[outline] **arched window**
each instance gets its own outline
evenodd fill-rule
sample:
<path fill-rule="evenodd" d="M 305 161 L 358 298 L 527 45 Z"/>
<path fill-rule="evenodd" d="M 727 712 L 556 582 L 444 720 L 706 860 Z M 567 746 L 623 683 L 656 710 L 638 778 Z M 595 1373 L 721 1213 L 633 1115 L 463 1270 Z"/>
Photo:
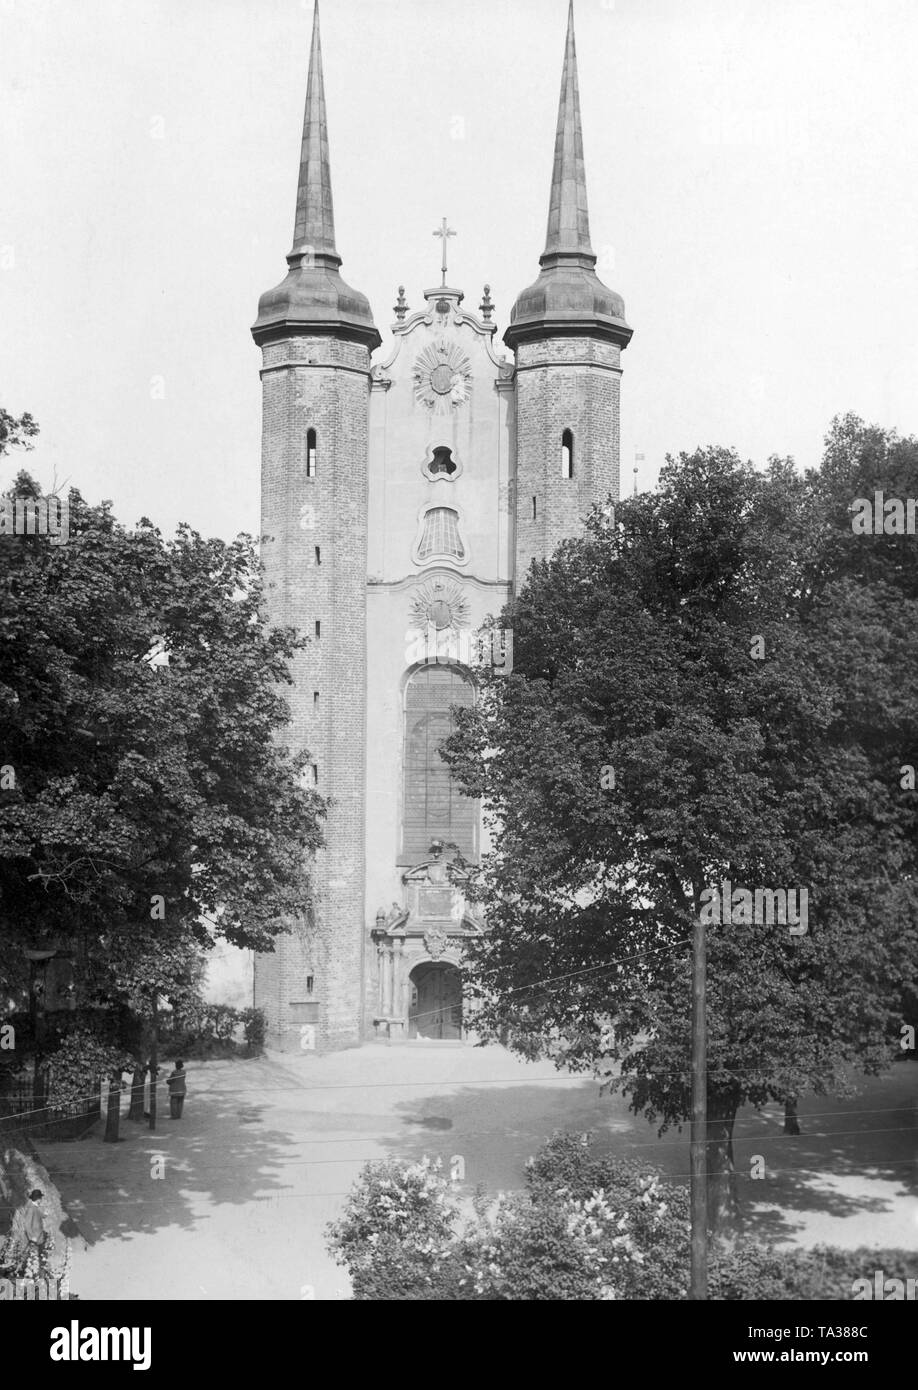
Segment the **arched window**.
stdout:
<path fill-rule="evenodd" d="M 422 534 L 417 551 L 418 562 L 423 562 L 435 556 L 446 556 L 459 560 L 465 559 L 465 550 L 459 534 L 458 512 L 451 508 L 436 507 L 427 511 L 424 517 Z"/>
<path fill-rule="evenodd" d="M 427 861 L 432 839 L 455 845 L 465 859 L 474 860 L 477 850 L 478 801 L 462 795 L 439 751 L 441 745 L 454 729 L 450 706 L 471 706 L 474 702 L 474 690 L 470 681 L 454 667 L 432 665 L 422 667 L 411 676 L 406 690 L 401 863 L 414 864 Z"/>
<path fill-rule="evenodd" d="M 574 467 L 574 446 L 573 435 L 571 429 L 564 429 L 562 436 L 561 459 L 561 473 L 563 479 L 573 479 Z"/>
<path fill-rule="evenodd" d="M 307 478 L 316 478 L 317 456 L 317 438 L 315 429 L 311 428 L 307 430 L 306 471 Z"/>

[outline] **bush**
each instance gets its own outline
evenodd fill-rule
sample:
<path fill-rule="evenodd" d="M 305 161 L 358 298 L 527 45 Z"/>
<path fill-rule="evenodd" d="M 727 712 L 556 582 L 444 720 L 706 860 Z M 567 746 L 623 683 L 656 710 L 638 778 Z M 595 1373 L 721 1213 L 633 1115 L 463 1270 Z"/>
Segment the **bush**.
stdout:
<path fill-rule="evenodd" d="M 338 1263 L 349 1268 L 355 1300 L 415 1300 L 435 1297 L 449 1299 L 457 1295 L 459 1273 L 455 1232 L 459 1217 L 458 1201 L 448 1183 L 440 1175 L 440 1163 L 432 1164 L 426 1158 L 412 1166 L 393 1161 L 366 1165 L 349 1196 L 343 1217 L 328 1227 L 328 1247 Z"/>
<path fill-rule="evenodd" d="M 329 1227 L 329 1248 L 338 1262 L 348 1267 L 357 1300 L 536 1301 L 680 1300 L 688 1297 L 689 1259 L 689 1199 L 687 1191 L 631 1161 L 591 1154 L 588 1135 L 557 1134 L 528 1162 L 526 1191 L 487 1203 L 480 1195 L 470 1209 L 441 1175 L 439 1162 L 409 1165 L 393 1162 L 366 1166 L 351 1193 L 343 1217 Z M 918 1255 L 901 1250 L 841 1250 L 827 1247 L 779 1252 L 746 1242 L 727 1253 L 711 1252 L 708 1295 L 716 1300 L 851 1300 L 856 1279 L 873 1279 L 875 1271 L 903 1280 L 918 1277 Z"/>
<path fill-rule="evenodd" d="M 231 1055 L 237 1051 L 236 1034 L 241 1027 L 245 1031 L 246 1043 L 251 1047 L 248 1029 L 256 1026 L 250 1017 L 262 1011 L 251 1009 L 239 1010 L 227 1005 L 206 1003 L 199 1000 L 186 1005 L 172 1016 L 170 1023 L 162 1025 L 161 1040 L 172 1054 L 190 1056 Z M 262 1041 L 264 1037 L 264 1024 L 262 1015 Z"/>
<path fill-rule="evenodd" d="M 499 1198 L 488 1210 L 480 1199 L 473 1213 L 463 1210 L 456 1192 L 427 1160 L 411 1166 L 393 1162 L 365 1167 L 349 1199 L 344 1216 L 329 1228 L 329 1246 L 337 1261 L 350 1269 L 355 1299 L 528 1300 L 606 1300 L 625 1297 L 672 1297 L 665 1285 L 671 1264 L 687 1246 L 683 1193 L 628 1164 L 592 1159 L 582 1137 L 557 1135 L 529 1165 L 527 1193 Z"/>
<path fill-rule="evenodd" d="M 855 1280 L 866 1278 L 873 1284 L 875 1271 L 882 1271 L 884 1278 L 918 1278 L 918 1253 L 897 1249 L 860 1248 L 849 1250 L 819 1245 L 809 1250 L 776 1251 L 746 1244 L 729 1254 L 719 1255 L 712 1260 L 709 1281 L 709 1296 L 721 1300 L 853 1300 Z"/>
<path fill-rule="evenodd" d="M 99 1095 L 99 1081 L 132 1069 L 133 1061 L 122 1049 L 100 1040 L 98 1036 L 86 1029 L 76 1029 L 65 1037 L 59 1048 L 49 1059 L 50 1081 L 47 1100 L 50 1108 L 55 1109 L 90 1104 Z"/>
<path fill-rule="evenodd" d="M 241 1011 L 244 1035 L 248 1050 L 254 1054 L 263 1050 L 266 1036 L 266 1019 L 263 1009 L 255 1007 L 246 1009 Z"/>

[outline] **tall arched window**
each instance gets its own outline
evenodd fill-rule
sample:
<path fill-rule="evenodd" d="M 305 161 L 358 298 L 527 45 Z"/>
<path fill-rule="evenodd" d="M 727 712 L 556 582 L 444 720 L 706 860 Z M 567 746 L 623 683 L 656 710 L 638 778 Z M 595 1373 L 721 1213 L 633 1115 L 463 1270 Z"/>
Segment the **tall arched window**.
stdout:
<path fill-rule="evenodd" d="M 417 549 L 417 558 L 420 563 L 439 556 L 445 556 L 461 561 L 465 559 L 465 550 L 459 532 L 459 514 L 454 508 L 436 507 L 428 510 L 424 517 L 421 537 Z"/>
<path fill-rule="evenodd" d="M 420 668 L 411 676 L 406 690 L 401 863 L 416 864 L 428 860 L 431 841 L 436 839 L 456 846 L 464 858 L 473 861 L 477 853 L 478 801 L 462 795 L 439 751 L 441 745 L 453 728 L 450 706 L 471 706 L 474 702 L 474 690 L 470 681 L 455 667 L 431 665 Z"/>
<path fill-rule="evenodd" d="M 315 478 L 317 465 L 317 438 L 315 429 L 311 428 L 307 432 L 306 473 L 307 478 Z"/>
<path fill-rule="evenodd" d="M 564 429 L 562 436 L 561 461 L 561 474 L 563 479 L 572 479 L 574 471 L 574 446 L 573 435 L 571 429 Z"/>

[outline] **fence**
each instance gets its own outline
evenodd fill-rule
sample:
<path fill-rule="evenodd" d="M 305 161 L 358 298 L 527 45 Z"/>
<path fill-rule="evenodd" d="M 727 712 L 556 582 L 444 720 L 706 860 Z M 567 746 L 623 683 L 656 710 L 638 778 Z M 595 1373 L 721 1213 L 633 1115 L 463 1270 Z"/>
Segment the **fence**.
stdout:
<path fill-rule="evenodd" d="M 82 1137 L 100 1119 L 102 1111 L 101 1078 L 94 1091 L 76 1102 L 62 1107 L 49 1107 L 46 1102 L 46 1092 L 36 1096 L 33 1080 L 19 1077 L 0 1082 L 0 1135 L 25 1134 L 48 1141 L 63 1141 Z"/>

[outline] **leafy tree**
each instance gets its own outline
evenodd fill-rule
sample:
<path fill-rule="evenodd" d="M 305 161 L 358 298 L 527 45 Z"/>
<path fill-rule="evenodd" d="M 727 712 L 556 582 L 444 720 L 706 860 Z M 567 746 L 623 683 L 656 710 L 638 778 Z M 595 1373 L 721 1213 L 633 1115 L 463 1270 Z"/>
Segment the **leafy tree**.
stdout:
<path fill-rule="evenodd" d="M 773 459 L 761 474 L 726 449 L 708 449 L 667 461 L 657 490 L 622 504 L 614 521 L 597 509 L 584 535 L 532 567 L 525 587 L 500 620 L 515 632 L 512 675 L 484 674 L 478 707 L 461 711 L 445 755 L 465 791 L 485 800 L 495 841 L 472 886 L 490 930 L 468 950 L 481 1028 L 506 1035 L 515 1050 L 577 1069 L 597 1068 L 663 1129 L 690 1114 L 690 933 L 707 891 L 719 885 L 808 890 L 808 931 L 792 936 L 788 924 L 711 925 L 708 932 L 708 1170 L 711 1219 L 723 1229 L 736 1219 L 731 1132 L 740 1105 L 792 1099 L 804 1090 L 844 1092 L 850 1068 L 876 1073 L 897 1056 L 902 990 L 918 973 L 916 794 L 900 783 L 900 766 L 918 762 L 918 572 L 913 538 L 853 536 L 849 508 L 874 485 L 900 495 L 918 495 L 918 445 L 846 418 L 833 425 L 822 469 L 800 476 L 788 460 Z"/>
<path fill-rule="evenodd" d="M 39 427 L 27 411 L 17 418 L 0 406 L 0 457 L 14 448 L 30 449 L 34 447 L 31 442 L 32 438 L 39 433 Z"/>
<path fill-rule="evenodd" d="M 0 794 L 0 927 L 6 940 L 0 983 L 22 986 L 21 949 L 52 945 L 72 950 L 82 998 L 147 1013 L 156 995 L 180 1005 L 195 991 L 202 955 L 216 935 L 237 945 L 265 951 L 310 910 L 309 857 L 320 844 L 324 801 L 303 783 L 308 754 L 294 756 L 283 740 L 289 713 L 282 690 L 302 641 L 291 630 L 266 627 L 257 555 L 252 539 L 206 540 L 185 525 L 168 541 L 145 519 L 131 532 L 117 523 L 107 503 L 92 507 L 71 489 L 68 543 L 51 546 L 43 535 L 0 538 L 0 762 L 7 771 Z M 32 429 L 3 416 L 8 441 Z M 36 484 L 22 473 L 12 491 L 33 496 Z"/>

